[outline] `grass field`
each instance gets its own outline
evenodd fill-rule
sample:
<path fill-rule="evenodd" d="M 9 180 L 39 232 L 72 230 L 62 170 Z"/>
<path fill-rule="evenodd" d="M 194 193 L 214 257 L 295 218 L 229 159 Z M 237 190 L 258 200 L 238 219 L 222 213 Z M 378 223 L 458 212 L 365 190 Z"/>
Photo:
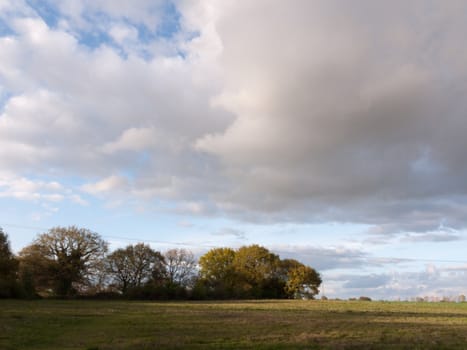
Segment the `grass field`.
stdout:
<path fill-rule="evenodd" d="M 223 302 L 136 302 L 114 301 L 63 301 L 49 300 L 27 301 L 0 300 L 0 349 L 86 349 L 90 350 L 121 349 L 467 349 L 467 303 L 423 303 L 324 301 L 253 301 Z"/>

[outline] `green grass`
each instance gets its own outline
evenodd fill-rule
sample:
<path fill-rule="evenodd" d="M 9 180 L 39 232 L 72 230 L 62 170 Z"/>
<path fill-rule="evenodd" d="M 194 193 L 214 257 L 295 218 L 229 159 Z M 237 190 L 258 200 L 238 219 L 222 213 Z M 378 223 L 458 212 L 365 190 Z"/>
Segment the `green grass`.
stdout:
<path fill-rule="evenodd" d="M 116 349 L 465 349 L 467 345 L 467 303 L 422 303 L 322 301 L 253 301 L 223 302 L 136 302 L 114 301 L 58 301 L 54 300 L 22 301 L 0 300 L 0 349 L 61 349 L 105 350 Z"/>

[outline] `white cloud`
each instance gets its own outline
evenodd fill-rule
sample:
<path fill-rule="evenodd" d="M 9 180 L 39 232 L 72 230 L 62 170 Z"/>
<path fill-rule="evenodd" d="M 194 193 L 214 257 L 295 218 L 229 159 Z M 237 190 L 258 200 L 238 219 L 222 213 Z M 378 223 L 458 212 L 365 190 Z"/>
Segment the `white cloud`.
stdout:
<path fill-rule="evenodd" d="M 130 2 L 105 0 L 24 2 L 0 0 L 0 19 L 7 30 L 0 37 L 0 197 L 28 201 L 40 207 L 35 216 L 39 221 L 57 213 L 64 202 L 90 205 L 93 196 L 104 199 L 109 207 L 131 205 L 140 210 L 192 216 L 212 216 L 262 222 L 329 222 L 364 223 L 370 227 L 355 242 L 404 245 L 435 244 L 463 239 L 467 210 L 467 174 L 466 131 L 467 50 L 464 44 L 466 3 L 460 2 L 393 1 L 384 3 L 298 0 L 292 3 L 264 0 L 249 2 L 207 0 L 200 2 L 182 0 L 174 2 L 143 0 Z M 328 290 L 354 286 L 377 295 L 413 295 L 416 288 L 421 293 L 438 293 L 436 283 L 447 285 L 454 293 L 456 280 L 463 271 L 437 269 L 408 273 L 383 273 L 366 268 L 369 264 L 375 269 L 413 264 L 410 259 L 378 258 L 345 240 L 340 247 L 283 246 L 276 249 L 283 256 L 295 257 L 331 277 L 340 270 L 354 271 L 327 283 Z M 214 234 L 242 238 L 243 230 L 219 228 Z M 374 285 L 364 287 L 365 279 Z"/>
<path fill-rule="evenodd" d="M 46 6 L 58 6 L 57 26 L 49 25 L 26 4 L 6 3 L 13 15 L 5 20 L 13 33 L 0 38 L 0 83 L 3 89 L 0 116 L 0 163 L 18 176 L 27 179 L 29 174 L 56 179 L 64 175 L 78 178 L 83 191 L 118 201 L 128 197 L 147 200 L 170 200 L 174 211 L 203 215 L 217 213 L 255 221 L 359 222 L 375 226 L 384 235 L 399 232 L 434 232 L 442 223 L 449 228 L 459 229 L 466 226 L 467 170 L 465 131 L 467 52 L 462 35 L 465 31 L 464 3 L 389 2 L 376 6 L 370 2 L 297 1 L 293 4 L 260 0 L 248 3 L 231 1 L 175 2 L 178 12 L 165 8 L 165 2 L 144 1 L 140 2 L 100 1 L 45 2 Z M 167 37 L 156 36 L 168 17 L 176 18 Z M 16 191 L 16 197 L 34 197 L 34 191 Z M 85 199 L 65 196 L 84 205 Z M 114 174 L 130 174 L 131 181 Z M 106 39 L 92 37 L 93 30 Z"/>
<path fill-rule="evenodd" d="M 109 31 L 109 35 L 119 44 L 122 45 L 129 41 L 133 43 L 136 39 L 137 41 L 138 34 L 137 29 L 132 26 L 122 25 L 123 24 L 119 24 L 112 26 Z"/>
<path fill-rule="evenodd" d="M 158 140 L 159 136 L 156 129 L 152 128 L 132 128 L 125 130 L 122 134 L 116 141 L 105 144 L 102 148 L 103 152 L 108 153 L 114 153 L 120 151 L 142 151 L 146 149 L 150 149 L 154 146 L 161 142 Z"/>
<path fill-rule="evenodd" d="M 10 198 L 23 201 L 28 201 L 38 203 L 41 207 L 46 209 L 48 216 L 58 211 L 59 208 L 50 206 L 51 202 L 57 205 L 67 200 L 82 205 L 86 205 L 86 202 L 79 195 L 74 193 L 72 189 L 67 187 L 62 184 L 55 181 L 32 180 L 24 177 L 17 177 L 13 175 L 0 174 L 0 198 Z"/>
<path fill-rule="evenodd" d="M 64 200 L 64 195 L 60 194 L 46 194 L 41 197 L 48 201 L 55 202 L 60 202 Z"/>
<path fill-rule="evenodd" d="M 98 195 L 103 193 L 122 192 L 128 188 L 129 184 L 127 179 L 121 176 L 113 175 L 103 179 L 97 182 L 93 183 L 89 183 L 82 186 L 82 190 L 86 192 L 91 194 Z"/>
<path fill-rule="evenodd" d="M 0 161 L 10 169 L 20 173 L 30 171 L 47 176 L 52 168 L 57 174 L 81 177 L 85 183 L 99 176 L 101 180 L 132 167 L 140 167 L 141 171 L 136 183 L 142 186 L 134 189 L 134 193 L 168 193 L 154 188 L 154 181 L 170 178 L 171 186 L 184 183 L 185 176 L 192 178 L 192 174 L 185 174 L 183 168 L 192 167 L 190 173 L 208 168 L 207 158 L 195 154 L 191 149 L 192 143 L 207 131 L 221 130 L 228 119 L 226 114 L 210 108 L 209 97 L 217 88 L 208 64 L 199 57 L 194 61 L 173 57 L 159 56 L 146 61 L 136 56 L 123 58 L 112 48 L 103 44 L 94 50 L 83 46 L 72 33 L 50 28 L 38 17 L 13 20 L 16 35 L 0 39 L 1 80 L 7 92 L 0 119 Z M 172 187 L 170 193 L 182 191 Z M 137 152 L 130 155 L 127 151 Z"/>
<path fill-rule="evenodd" d="M 245 232 L 244 231 L 233 228 L 223 228 L 218 231 L 213 233 L 214 236 L 223 236 L 230 237 L 228 236 L 235 238 L 239 240 L 245 240 L 246 238 Z"/>
<path fill-rule="evenodd" d="M 89 203 L 79 195 L 75 195 L 77 194 L 69 196 L 69 198 L 72 202 L 83 206 L 87 206 Z"/>
<path fill-rule="evenodd" d="M 330 295 L 336 291 L 338 291 L 340 297 L 349 297 L 370 296 L 374 299 L 399 299 L 411 300 L 416 297 L 425 298 L 428 300 L 439 300 L 444 297 L 448 297 L 454 299 L 458 296 L 465 293 L 467 284 L 463 283 L 466 270 L 465 266 L 454 268 L 454 273 L 452 267 L 442 267 L 430 264 L 423 269 L 411 271 L 395 271 L 379 274 L 328 274 L 325 286 L 329 286 Z"/>

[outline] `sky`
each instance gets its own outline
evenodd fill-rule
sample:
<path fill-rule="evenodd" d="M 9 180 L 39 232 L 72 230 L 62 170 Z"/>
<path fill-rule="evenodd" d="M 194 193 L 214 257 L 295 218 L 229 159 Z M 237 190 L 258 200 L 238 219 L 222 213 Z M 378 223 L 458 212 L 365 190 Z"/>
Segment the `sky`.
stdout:
<path fill-rule="evenodd" d="M 198 256 L 215 247 L 237 247 L 253 244 L 261 244 L 283 258 L 294 258 L 319 270 L 324 280 L 320 295 L 336 298 L 367 296 L 375 299 L 404 300 L 419 296 L 456 296 L 467 293 L 467 113 L 467 2 L 412 0 L 379 1 L 295 0 L 199 0 L 0 0 L 0 225 L 8 235 L 15 253 L 52 227 L 74 225 L 98 232 L 114 249 L 142 241 L 161 251 L 173 248 L 188 248 Z"/>

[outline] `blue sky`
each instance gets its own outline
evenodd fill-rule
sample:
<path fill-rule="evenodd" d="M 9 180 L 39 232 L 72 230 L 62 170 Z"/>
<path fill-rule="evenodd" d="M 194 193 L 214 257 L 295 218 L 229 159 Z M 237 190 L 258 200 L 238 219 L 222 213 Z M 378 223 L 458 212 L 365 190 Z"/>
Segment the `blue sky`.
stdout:
<path fill-rule="evenodd" d="M 161 251 L 175 247 L 186 247 L 199 256 L 213 247 L 261 244 L 284 257 L 293 257 L 318 269 L 323 276 L 326 296 L 344 298 L 365 295 L 379 300 L 428 296 L 454 296 L 467 293 L 467 260 L 465 256 L 467 216 L 466 100 L 467 48 L 464 44 L 467 6 L 461 2 L 397 1 L 382 3 L 361 0 L 350 4 L 340 1 L 199 1 L 139 0 L 131 2 L 102 0 L 20 1 L 0 0 L 0 226 L 7 232 L 16 253 L 31 242 L 35 236 L 54 226 L 78 225 L 98 232 L 115 248 L 143 240 Z"/>

